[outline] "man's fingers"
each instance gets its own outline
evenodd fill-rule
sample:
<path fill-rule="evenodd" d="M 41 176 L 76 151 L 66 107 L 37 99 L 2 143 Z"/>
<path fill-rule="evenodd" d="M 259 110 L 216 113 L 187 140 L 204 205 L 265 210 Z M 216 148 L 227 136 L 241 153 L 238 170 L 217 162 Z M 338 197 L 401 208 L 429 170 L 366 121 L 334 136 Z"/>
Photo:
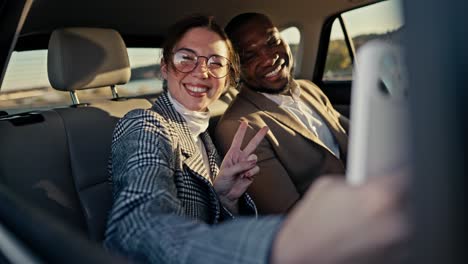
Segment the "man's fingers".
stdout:
<path fill-rule="evenodd" d="M 244 155 L 249 155 L 254 152 L 267 133 L 269 129 L 267 126 L 265 126 L 261 128 L 257 133 L 251 140 L 248 144 L 243 151 Z"/>

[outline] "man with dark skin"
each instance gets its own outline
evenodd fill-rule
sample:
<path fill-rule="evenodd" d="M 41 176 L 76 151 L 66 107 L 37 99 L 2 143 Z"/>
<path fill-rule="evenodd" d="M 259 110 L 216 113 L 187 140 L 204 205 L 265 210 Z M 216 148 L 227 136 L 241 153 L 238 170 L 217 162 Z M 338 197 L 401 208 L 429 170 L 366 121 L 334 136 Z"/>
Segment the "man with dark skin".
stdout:
<path fill-rule="evenodd" d="M 237 16 L 230 21 L 225 29 L 239 55 L 241 63 L 241 80 L 240 91 L 218 124 L 215 135 L 218 148 L 223 152 L 228 150 L 240 120 L 245 120 L 250 124 L 244 143 L 254 136 L 256 132 L 266 125 L 271 129 L 256 150 L 260 170 L 249 190 L 257 204 L 260 213 L 266 214 L 287 212 L 305 193 L 311 183 L 324 174 L 344 174 L 347 149 L 347 141 L 348 119 L 340 115 L 332 106 L 325 94 L 312 82 L 305 80 L 294 80 L 293 75 L 293 59 L 290 48 L 280 35 L 278 30 L 266 15 L 255 13 L 246 13 Z"/>

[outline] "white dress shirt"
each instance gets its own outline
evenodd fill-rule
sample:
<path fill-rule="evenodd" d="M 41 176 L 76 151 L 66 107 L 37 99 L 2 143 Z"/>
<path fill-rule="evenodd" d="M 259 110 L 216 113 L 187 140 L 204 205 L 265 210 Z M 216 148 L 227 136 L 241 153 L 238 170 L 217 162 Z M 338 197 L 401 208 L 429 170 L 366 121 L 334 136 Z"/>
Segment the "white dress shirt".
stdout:
<path fill-rule="evenodd" d="M 328 149 L 332 153 L 339 159 L 340 155 L 339 146 L 335 138 L 332 134 L 329 128 L 322 118 L 314 109 L 309 106 L 300 98 L 301 90 L 299 86 L 292 86 L 287 95 L 262 93 L 266 97 L 275 103 L 281 108 L 289 113 L 298 120 L 301 124 L 315 135 Z"/>

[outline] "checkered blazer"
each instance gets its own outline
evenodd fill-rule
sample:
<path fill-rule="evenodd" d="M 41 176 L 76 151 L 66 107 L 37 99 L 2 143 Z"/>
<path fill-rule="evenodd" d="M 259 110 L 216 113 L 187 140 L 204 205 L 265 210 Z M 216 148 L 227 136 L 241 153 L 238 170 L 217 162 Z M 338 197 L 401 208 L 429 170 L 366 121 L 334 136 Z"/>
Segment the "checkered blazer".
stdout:
<path fill-rule="evenodd" d="M 233 221 L 224 222 L 222 225 L 210 226 L 234 217 L 222 205 L 212 185 L 207 179 L 209 175 L 201 154 L 192 139 L 187 124 L 183 118 L 173 107 L 168 98 L 167 94 L 163 92 L 151 109 L 131 111 L 119 121 L 114 131 L 110 169 L 113 186 L 113 196 L 114 204 L 108 219 L 105 244 L 110 249 L 118 252 L 137 262 L 194 263 L 193 255 L 206 264 L 209 259 L 217 263 L 262 263 L 268 259 L 268 249 L 280 219 L 273 217 L 265 218 L 259 221 L 253 217 L 247 218 L 239 217 Z M 211 173 L 214 177 L 218 174 L 219 157 L 208 133 L 204 132 L 201 137 L 207 151 Z M 256 208 L 249 196 L 245 194 L 240 204 L 241 212 L 256 215 Z M 260 237 L 253 238 L 255 234 Z"/>

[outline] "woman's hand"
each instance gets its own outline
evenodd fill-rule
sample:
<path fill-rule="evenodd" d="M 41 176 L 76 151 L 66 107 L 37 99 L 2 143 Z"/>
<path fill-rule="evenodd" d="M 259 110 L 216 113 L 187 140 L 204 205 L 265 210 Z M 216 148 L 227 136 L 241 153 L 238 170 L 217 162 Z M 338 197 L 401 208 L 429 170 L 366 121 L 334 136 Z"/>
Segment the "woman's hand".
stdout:
<path fill-rule="evenodd" d="M 253 153 L 268 131 L 268 127 L 261 128 L 242 151 L 240 148 L 248 125 L 246 121 L 242 121 L 234 137 L 230 148 L 226 154 L 220 167 L 220 171 L 215 180 L 213 185 L 218 194 L 223 205 L 228 208 L 231 212 L 238 213 L 238 199 L 247 189 L 249 185 L 253 182 L 253 176 L 259 172 L 259 168 L 256 164 L 257 160 L 257 156 Z"/>

